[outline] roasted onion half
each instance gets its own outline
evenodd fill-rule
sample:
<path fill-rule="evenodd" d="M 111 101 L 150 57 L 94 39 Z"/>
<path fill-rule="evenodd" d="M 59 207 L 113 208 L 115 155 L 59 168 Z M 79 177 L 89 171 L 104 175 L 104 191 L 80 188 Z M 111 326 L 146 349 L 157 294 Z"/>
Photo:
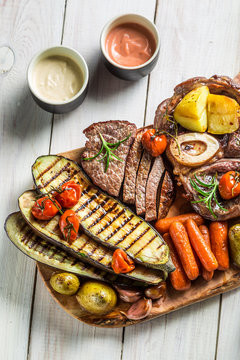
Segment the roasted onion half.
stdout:
<path fill-rule="evenodd" d="M 197 167 L 207 162 L 212 159 L 219 149 L 219 144 L 216 138 L 206 133 L 200 133 L 194 132 L 180 135 L 175 140 L 171 139 L 169 146 L 169 150 L 171 154 L 178 163 L 185 166 L 190 167 Z"/>

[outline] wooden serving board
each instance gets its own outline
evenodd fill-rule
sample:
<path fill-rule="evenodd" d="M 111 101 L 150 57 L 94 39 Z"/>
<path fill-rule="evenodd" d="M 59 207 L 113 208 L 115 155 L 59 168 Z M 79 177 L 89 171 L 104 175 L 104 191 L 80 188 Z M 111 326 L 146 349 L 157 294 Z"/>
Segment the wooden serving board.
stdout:
<path fill-rule="evenodd" d="M 174 290 L 171 285 L 167 286 L 167 292 L 165 300 L 161 301 L 153 306 L 151 314 L 147 318 L 136 321 L 128 320 L 123 313 L 126 312 L 130 305 L 119 300 L 116 308 L 110 313 L 101 317 L 87 313 L 81 309 L 76 299 L 75 295 L 71 296 L 62 295 L 54 291 L 50 285 L 49 281 L 53 273 L 56 272 L 56 269 L 40 263 L 37 263 L 37 267 L 44 282 L 50 293 L 56 302 L 68 313 L 73 317 L 90 325 L 102 327 L 123 327 L 150 320 L 189 305 L 234 289 L 240 286 L 240 269 L 232 266 L 226 271 L 216 271 L 212 280 L 207 282 L 200 277 L 196 280 L 192 282 L 192 286 L 189 290 L 182 292 Z M 169 212 L 168 216 L 172 216 L 192 210 L 191 209 L 190 205 L 180 196 L 177 197 Z M 83 149 L 81 148 L 75 150 L 69 151 L 61 154 L 77 162 L 79 161 L 81 153 Z"/>

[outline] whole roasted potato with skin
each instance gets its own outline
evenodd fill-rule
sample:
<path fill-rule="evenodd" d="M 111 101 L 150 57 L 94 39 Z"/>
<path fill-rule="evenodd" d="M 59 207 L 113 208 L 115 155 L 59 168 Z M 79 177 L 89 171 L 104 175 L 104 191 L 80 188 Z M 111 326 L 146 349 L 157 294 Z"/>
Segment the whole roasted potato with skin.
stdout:
<path fill-rule="evenodd" d="M 229 230 L 229 240 L 230 246 L 231 256 L 236 266 L 240 267 L 240 224 L 234 224 Z"/>

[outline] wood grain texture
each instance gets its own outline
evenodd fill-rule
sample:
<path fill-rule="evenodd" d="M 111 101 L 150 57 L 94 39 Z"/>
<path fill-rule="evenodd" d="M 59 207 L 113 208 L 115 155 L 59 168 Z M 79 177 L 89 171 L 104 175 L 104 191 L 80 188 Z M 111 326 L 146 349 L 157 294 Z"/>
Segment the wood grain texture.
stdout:
<path fill-rule="evenodd" d="M 220 6 L 218 0 L 207 0 L 197 1 L 185 0 L 178 2 L 170 0 L 168 1 L 158 1 L 158 7 L 156 17 L 156 24 L 160 32 L 161 46 L 159 60 L 156 67 L 150 76 L 146 115 L 146 125 L 152 123 L 157 105 L 166 98 L 172 95 L 174 86 L 184 80 L 191 77 L 201 75 L 208 77 L 216 73 L 233 76 L 239 72 L 239 61 L 238 57 L 240 45 L 240 34 L 236 29 L 239 17 L 240 3 L 233 0 L 222 0 Z M 214 359 L 216 350 L 218 323 L 218 318 L 220 307 L 220 297 L 190 307 L 145 324 L 125 329 L 125 345 L 123 349 L 123 360 L 129 359 L 130 355 L 133 359 L 144 360 L 155 358 L 168 359 L 183 359 L 206 360 Z M 229 337 L 232 347 L 236 346 L 233 333 L 237 331 L 238 323 L 233 328 L 229 333 Z M 224 338 L 226 331 L 226 325 L 220 322 L 220 332 Z M 229 23 L 228 29 L 223 25 L 224 21 Z M 223 346 L 217 354 L 224 353 Z M 231 312 L 232 322 L 236 315 Z M 148 337 L 144 342 L 145 333 Z M 218 343 L 220 347 L 220 337 Z"/>
<path fill-rule="evenodd" d="M 3 223 L 8 213 L 17 209 L 17 197 L 23 190 L 32 185 L 30 167 L 35 157 L 41 152 L 48 152 L 51 126 L 51 114 L 47 114 L 38 107 L 31 98 L 27 87 L 26 74 L 28 64 L 32 56 L 39 50 L 61 40 L 61 35 L 64 1 L 59 0 L 57 9 L 55 9 L 54 1 L 17 1 L 9 0 L 0 2 L 0 47 L 9 46 L 15 54 L 15 61 L 11 70 L 0 75 L 0 107 L 1 111 L 0 156 L 1 166 L 3 170 L 1 174 L 1 203 L 0 222 L 1 226 L 0 249 L 1 274 L 0 281 L 0 343 L 2 359 L 27 359 L 28 341 L 35 270 L 35 264 L 17 250 L 8 240 L 3 229 Z M 1 52 L 0 64 L 11 62 L 11 57 Z"/>
<path fill-rule="evenodd" d="M 90 72 L 90 83 L 88 96 L 80 107 L 70 114 L 54 116 L 54 122 L 51 146 L 51 153 L 55 153 L 85 145 L 85 140 L 82 131 L 93 122 L 119 119 L 132 121 L 139 127 L 143 125 L 147 87 L 147 77 L 138 82 L 127 82 L 116 78 L 107 71 L 102 63 L 99 45 L 99 39 L 101 30 L 107 21 L 118 14 L 130 12 L 141 13 L 150 18 L 154 19 L 155 5 L 155 0 L 150 0 L 146 6 L 146 0 L 117 0 L 113 1 L 105 0 L 90 0 L 92 1 L 82 0 L 80 5 L 78 0 L 72 0 L 67 2 L 65 23 L 63 41 L 63 45 L 72 46 L 84 56 L 88 64 Z M 113 332 L 108 329 L 93 329 L 73 319 L 64 313 L 61 309 L 57 308 L 55 303 L 46 301 L 46 289 L 40 285 L 42 280 L 38 278 L 34 306 L 32 328 L 30 343 L 30 358 L 35 360 L 36 348 L 38 349 L 38 359 L 72 359 L 76 357 L 80 358 L 95 359 L 97 355 L 105 359 L 120 359 L 122 347 L 122 329 L 117 329 Z M 64 331 L 57 331 L 64 325 Z M 49 318 L 45 317 L 47 312 Z M 68 340 L 73 338 L 73 342 Z"/>

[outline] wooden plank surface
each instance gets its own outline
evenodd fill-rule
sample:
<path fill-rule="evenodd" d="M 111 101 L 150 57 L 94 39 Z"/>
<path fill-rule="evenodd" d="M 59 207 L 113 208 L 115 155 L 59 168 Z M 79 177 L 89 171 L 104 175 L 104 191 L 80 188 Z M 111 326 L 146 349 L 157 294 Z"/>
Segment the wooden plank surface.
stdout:
<path fill-rule="evenodd" d="M 71 46 L 78 50 L 85 58 L 88 64 L 90 72 L 90 85 L 88 95 L 82 106 L 70 114 L 54 116 L 54 122 L 51 147 L 51 153 L 57 153 L 84 145 L 85 139 L 81 131 L 92 123 L 98 121 L 104 121 L 112 119 L 126 119 L 134 122 L 139 126 L 143 125 L 148 78 L 135 83 L 122 81 L 112 76 L 105 68 L 100 58 L 99 39 L 101 30 L 107 21 L 118 14 L 130 12 L 141 13 L 150 18 L 154 19 L 155 5 L 155 0 L 150 0 L 147 5 L 145 0 L 119 1 L 100 0 L 82 1 L 79 8 L 79 0 L 67 1 L 65 24 L 63 40 L 63 45 Z M 42 285 L 42 281 L 38 276 L 34 307 L 29 358 L 36 360 L 36 347 L 38 351 L 37 359 L 74 359 L 77 353 L 78 359 L 95 359 L 96 354 L 100 354 L 101 358 L 114 360 L 121 359 L 122 345 L 122 329 L 95 329 L 74 320 L 57 308 L 53 301 L 45 301 L 49 297 Z M 56 330 L 64 327 L 63 331 Z"/>
<path fill-rule="evenodd" d="M 7 214 L 17 209 L 17 197 L 27 188 L 32 186 L 30 166 L 34 159 L 41 151 L 48 152 L 51 126 L 51 114 L 46 114 L 31 99 L 26 82 L 26 69 L 31 58 L 38 50 L 60 41 L 61 37 L 64 1 L 59 0 L 57 9 L 54 1 L 17 1 L 9 0 L 0 2 L 0 65 L 5 69 L 11 59 L 11 51 L 1 51 L 3 46 L 12 48 L 15 55 L 15 62 L 10 72 L 0 73 L 0 102 L 1 116 L 0 150 L 1 174 L 1 201 L 0 222 L 1 226 L 0 251 L 1 274 L 0 279 L 0 358 L 8 360 L 14 359 L 26 359 L 28 348 L 28 339 L 31 314 L 32 298 L 35 274 L 35 264 L 21 253 L 9 242 L 3 229 L 3 224 Z"/>
<path fill-rule="evenodd" d="M 1 197 L 4 211 L 0 213 L 1 225 L 7 214 L 17 208 L 16 197 L 31 184 L 30 166 L 35 157 L 50 150 L 55 153 L 82 146 L 84 142 L 82 130 L 92 122 L 110 119 L 126 119 L 134 122 L 139 126 L 152 123 L 155 110 L 160 101 L 172 94 L 173 87 L 179 82 L 192 76 L 201 75 L 209 76 L 215 73 L 233 76 L 239 71 L 240 34 L 239 30 L 240 8 L 239 0 L 181 0 L 157 0 L 157 10 L 155 0 L 100 0 L 41 0 L 24 0 L 20 1 L 6 0 L 0 2 L 0 66 L 2 62 L 1 46 L 10 46 L 15 52 L 15 65 L 9 73 L 0 74 L 0 98 L 1 118 L 0 161 L 4 164 L 3 193 Z M 0 280 L 0 332 L 1 358 L 8 359 L 72 359 L 76 358 L 90 360 L 100 357 L 106 360 L 118 359 L 205 360 L 239 359 L 238 323 L 240 292 L 237 290 L 218 298 L 214 298 L 144 324 L 122 330 L 96 329 L 80 323 L 71 318 L 55 305 L 39 277 L 37 281 L 31 322 L 32 295 L 34 291 L 34 264 L 17 251 L 7 240 L 3 232 L 0 242 L 0 258 L 3 275 Z M 31 99 L 26 84 L 26 69 L 32 55 L 39 50 L 60 43 L 63 32 L 63 43 L 79 50 L 87 60 L 90 70 L 90 90 L 87 98 L 81 107 L 70 114 L 55 116 L 51 138 L 51 115 L 41 110 Z M 118 80 L 108 73 L 100 60 L 99 43 L 100 30 L 111 17 L 127 12 L 140 13 L 152 19 L 156 16 L 156 24 L 160 31 L 161 47 L 159 62 L 150 77 L 134 83 Z M 66 16 L 63 30 L 64 10 Z"/>

